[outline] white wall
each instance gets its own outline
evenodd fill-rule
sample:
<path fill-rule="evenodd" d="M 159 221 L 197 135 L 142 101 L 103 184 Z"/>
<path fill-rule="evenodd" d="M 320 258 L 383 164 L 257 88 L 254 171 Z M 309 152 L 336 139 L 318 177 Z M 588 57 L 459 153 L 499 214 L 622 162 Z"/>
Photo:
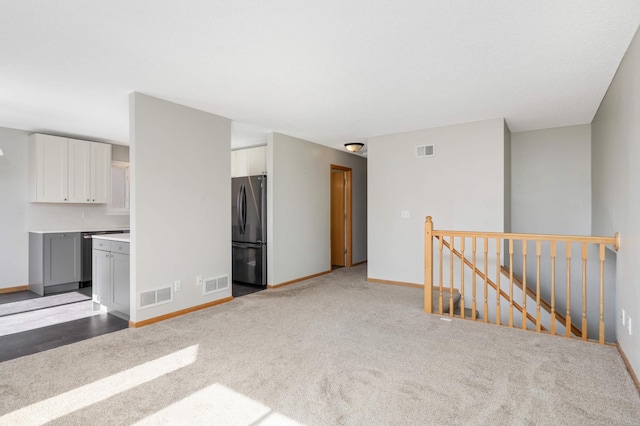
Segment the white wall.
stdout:
<path fill-rule="evenodd" d="M 640 35 L 636 34 L 592 122 L 592 229 L 594 234 L 611 235 L 617 231 L 621 234 L 621 246 L 617 256 L 616 287 L 616 307 L 617 339 L 636 373 L 640 374 L 640 296 L 640 276 L 637 269 L 640 256 L 640 198 L 639 194 L 640 182 L 640 111 Z M 622 326 L 619 316 L 621 307 L 627 311 L 635 328 L 631 337 Z"/>
<path fill-rule="evenodd" d="M 132 309 L 131 321 L 136 322 L 231 296 L 231 289 L 206 296 L 202 295 L 202 287 L 196 287 L 196 276 L 212 277 L 231 274 L 231 250 L 230 125 L 229 119 L 137 93 L 132 93 L 130 97 L 131 155 L 131 183 L 132 187 L 131 220 L 131 260 L 132 296 L 137 305 L 137 295 L 141 292 L 173 285 L 175 280 L 182 280 L 182 291 L 174 293 L 174 302 L 145 309 Z"/>
<path fill-rule="evenodd" d="M 268 284 L 274 285 L 331 270 L 330 247 L 330 168 L 331 164 L 352 168 L 352 210 L 353 224 L 352 229 L 353 263 L 367 260 L 367 160 L 362 157 L 285 135 L 275 133 L 268 135 L 267 152 L 268 190 Z"/>
<path fill-rule="evenodd" d="M 23 286 L 28 284 L 28 245 L 27 222 L 28 190 L 28 133 L 23 131 L 4 128 L 0 128 L 0 147 L 5 155 L 0 157 L 0 288 Z"/>
<path fill-rule="evenodd" d="M 424 284 L 424 222 L 426 216 L 432 215 L 435 229 L 453 229 L 475 231 L 503 231 L 505 224 L 505 136 L 504 119 L 489 120 L 371 138 L 368 142 L 368 242 L 368 278 Z M 435 144 L 435 157 L 415 158 L 415 146 Z M 401 219 L 401 210 L 410 211 L 410 219 Z"/>
<path fill-rule="evenodd" d="M 37 203 L 28 203 L 28 137 L 31 132 L 0 127 L 0 147 L 5 154 L 0 160 L 0 288 L 23 286 L 28 284 L 28 230 L 60 229 L 116 228 L 130 225 L 128 216 L 105 215 L 106 205 Z M 122 147 L 118 155 L 125 157 L 126 147 Z M 86 212 L 86 218 L 82 217 Z"/>

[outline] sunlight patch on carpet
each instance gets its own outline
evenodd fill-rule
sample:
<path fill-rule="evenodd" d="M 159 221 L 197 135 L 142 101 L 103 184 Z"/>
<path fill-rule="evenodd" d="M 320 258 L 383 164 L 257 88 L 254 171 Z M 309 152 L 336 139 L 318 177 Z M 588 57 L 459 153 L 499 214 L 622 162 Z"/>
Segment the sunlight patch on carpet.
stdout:
<path fill-rule="evenodd" d="M 267 406 L 221 384 L 216 383 L 198 391 L 143 419 L 134 425 L 183 424 L 210 424 L 214 420 L 216 424 L 231 425 L 264 425 L 296 426 L 301 424 L 279 413 L 275 412 Z"/>
<path fill-rule="evenodd" d="M 198 352 L 198 345 L 194 345 L 165 356 L 107 377 L 94 382 L 19 409 L 0 417 L 0 424 L 39 425 L 44 424 L 104 400 L 192 364 L 196 361 Z"/>

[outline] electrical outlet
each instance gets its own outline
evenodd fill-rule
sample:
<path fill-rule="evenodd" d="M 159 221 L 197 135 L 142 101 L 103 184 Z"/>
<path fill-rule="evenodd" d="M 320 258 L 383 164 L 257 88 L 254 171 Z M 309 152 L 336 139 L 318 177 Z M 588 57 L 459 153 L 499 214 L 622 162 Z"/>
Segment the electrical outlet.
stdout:
<path fill-rule="evenodd" d="M 401 218 L 406 219 L 410 218 L 410 211 L 408 210 L 402 210 L 401 213 Z"/>
<path fill-rule="evenodd" d="M 622 308 L 621 311 L 621 319 L 623 327 L 625 324 L 626 326 L 626 312 L 624 308 Z"/>
<path fill-rule="evenodd" d="M 181 290 L 181 286 L 182 284 L 180 280 L 176 280 L 175 282 L 174 280 L 174 292 L 182 291 Z"/>
<path fill-rule="evenodd" d="M 202 286 L 203 282 L 203 277 L 202 275 L 198 275 L 196 278 L 196 285 L 198 286 Z"/>
<path fill-rule="evenodd" d="M 88 212 L 86 211 L 82 211 L 82 219 L 88 219 Z"/>

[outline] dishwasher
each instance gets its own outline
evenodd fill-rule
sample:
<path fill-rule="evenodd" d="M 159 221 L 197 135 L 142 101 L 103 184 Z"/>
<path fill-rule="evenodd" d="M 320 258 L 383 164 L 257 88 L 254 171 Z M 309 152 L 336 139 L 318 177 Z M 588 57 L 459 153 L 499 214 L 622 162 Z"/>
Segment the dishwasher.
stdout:
<path fill-rule="evenodd" d="M 131 231 L 127 230 L 114 230 L 112 231 L 104 231 L 82 232 L 81 235 L 81 251 L 82 255 L 81 264 L 81 275 L 80 288 L 91 286 L 92 276 L 92 236 L 97 235 L 128 233 Z"/>

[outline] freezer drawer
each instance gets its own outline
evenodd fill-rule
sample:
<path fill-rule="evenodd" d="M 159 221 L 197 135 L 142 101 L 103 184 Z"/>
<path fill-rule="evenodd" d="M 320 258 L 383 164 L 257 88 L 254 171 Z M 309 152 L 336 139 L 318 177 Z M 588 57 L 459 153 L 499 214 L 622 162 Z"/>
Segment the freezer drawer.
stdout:
<path fill-rule="evenodd" d="M 266 286 L 267 282 L 266 267 L 266 245 L 262 244 L 232 243 L 232 280 L 244 283 Z"/>

